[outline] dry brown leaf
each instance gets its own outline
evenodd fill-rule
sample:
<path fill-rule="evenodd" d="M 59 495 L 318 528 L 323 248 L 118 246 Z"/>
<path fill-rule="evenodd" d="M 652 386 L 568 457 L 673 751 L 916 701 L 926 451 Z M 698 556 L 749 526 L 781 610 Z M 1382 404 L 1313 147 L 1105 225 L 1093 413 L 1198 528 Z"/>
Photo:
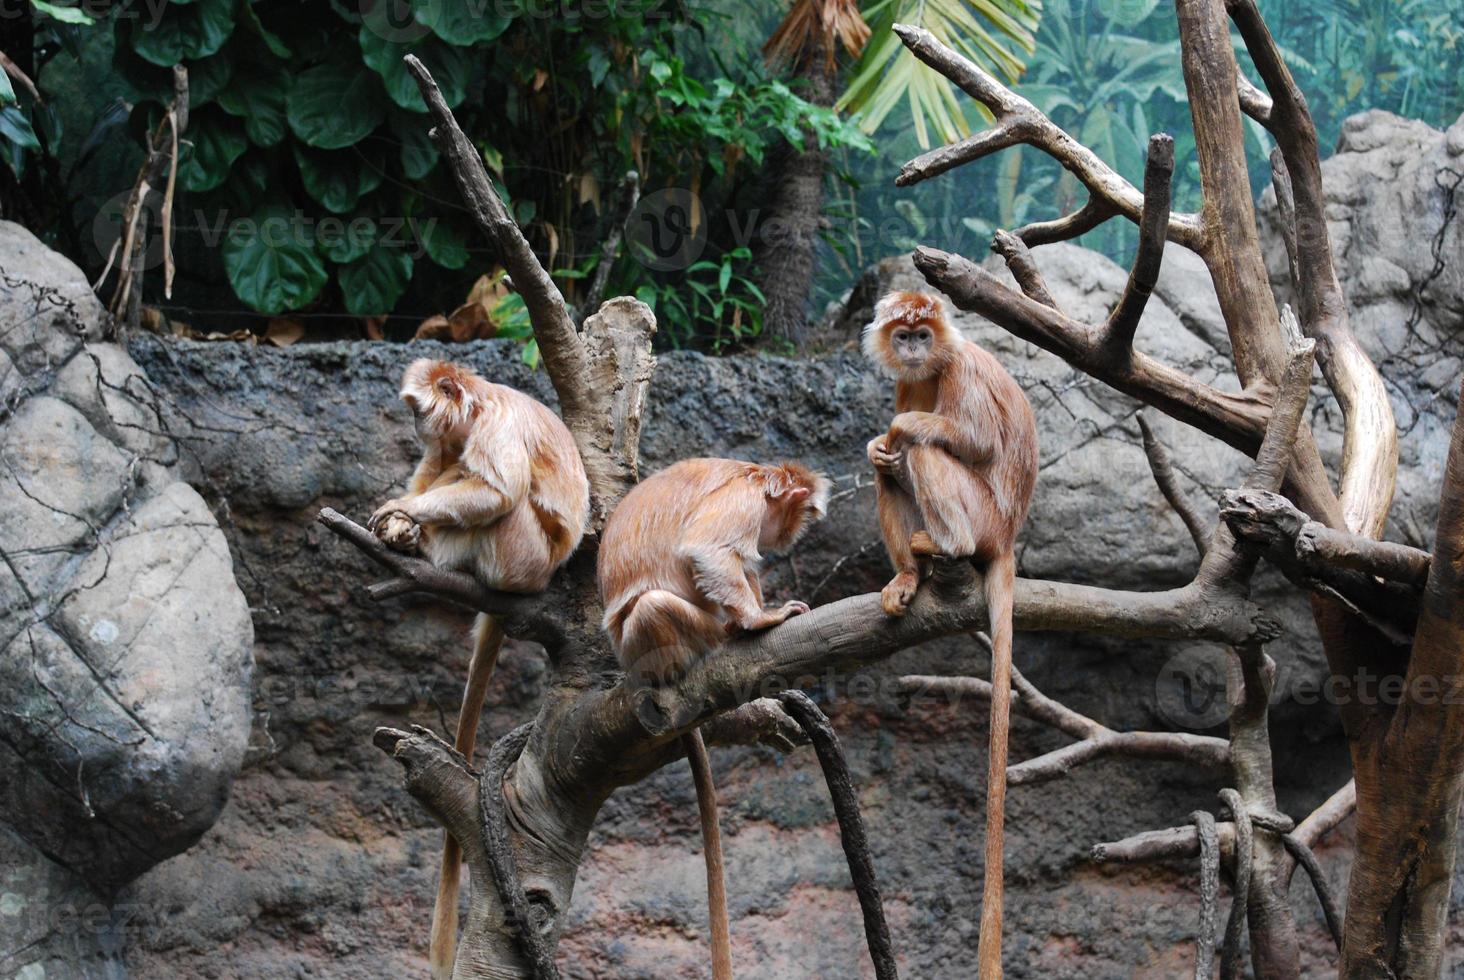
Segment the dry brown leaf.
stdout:
<path fill-rule="evenodd" d="M 384 332 L 384 326 L 387 318 L 384 316 L 369 316 L 363 318 L 363 329 L 367 339 L 380 341 L 385 339 Z"/>
<path fill-rule="evenodd" d="M 497 334 L 497 325 L 492 318 L 490 308 L 482 302 L 470 302 L 461 306 L 450 315 L 451 336 L 454 342 L 464 342 L 480 339 L 489 339 Z"/>
<path fill-rule="evenodd" d="M 265 341 L 277 347 L 285 347 L 294 344 L 304 336 L 305 326 L 301 321 L 289 318 L 275 318 L 270 320 L 265 332 Z"/>
<path fill-rule="evenodd" d="M 581 174 L 578 184 L 577 203 L 589 202 L 597 215 L 601 210 L 601 195 L 599 182 L 592 173 Z"/>
<path fill-rule="evenodd" d="M 140 324 L 143 329 L 151 333 L 160 334 L 166 332 L 168 321 L 165 315 L 155 307 L 143 306 L 140 312 Z"/>
<path fill-rule="evenodd" d="M 547 72 L 542 69 L 536 69 L 534 77 L 531 84 L 532 91 L 537 92 L 543 88 L 549 77 Z"/>
<path fill-rule="evenodd" d="M 480 276 L 471 289 L 465 302 L 472 303 L 476 302 L 482 303 L 491 310 L 500 301 L 509 294 L 509 290 L 503 281 L 505 277 L 503 270 L 498 270 Z"/>
<path fill-rule="evenodd" d="M 451 326 L 447 318 L 439 314 L 431 317 L 421 322 L 414 335 L 414 340 L 431 340 L 448 341 L 453 339 Z"/>

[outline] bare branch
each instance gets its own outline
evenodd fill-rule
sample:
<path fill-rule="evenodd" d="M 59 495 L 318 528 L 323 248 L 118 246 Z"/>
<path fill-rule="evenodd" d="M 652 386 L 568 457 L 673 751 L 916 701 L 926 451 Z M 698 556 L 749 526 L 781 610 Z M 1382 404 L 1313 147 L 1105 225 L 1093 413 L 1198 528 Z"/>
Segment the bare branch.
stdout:
<path fill-rule="evenodd" d="M 1008 767 L 1007 774 L 1010 785 L 1038 784 L 1061 777 L 1079 765 L 1095 759 L 1113 755 L 1141 758 L 1179 760 L 1205 768 L 1222 769 L 1229 763 L 1229 744 L 1223 739 L 1184 733 L 1115 731 L 1041 693 L 1026 677 L 1013 667 L 1013 709 L 1024 716 L 1075 737 L 1079 741 L 1049 753 Z M 972 696 L 988 702 L 992 694 L 989 682 L 976 678 L 911 675 L 900 678 L 897 686 L 912 695 L 942 692 L 958 697 Z"/>
<path fill-rule="evenodd" d="M 1300 280 L 1301 274 L 1298 264 L 1295 205 L 1292 186 L 1282 151 L 1276 147 L 1269 156 L 1272 176 L 1272 182 L 1277 202 L 1278 222 L 1288 261 L 1289 278 L 1294 292 L 1299 295 L 1302 287 Z"/>
<path fill-rule="evenodd" d="M 1059 310 L 1058 304 L 1052 296 L 1025 243 L 1018 235 L 999 229 L 993 238 L 992 249 L 1003 257 L 1009 270 L 1026 296 L 1035 301 L 1054 310 Z"/>
<path fill-rule="evenodd" d="M 1357 798 L 1355 780 L 1349 780 L 1320 806 L 1298 824 L 1294 832 L 1299 841 L 1314 849 L 1324 837 L 1355 811 Z"/>
<path fill-rule="evenodd" d="M 434 126 L 432 136 L 448 164 L 460 192 L 481 230 L 487 235 L 528 310 L 544 366 L 558 394 L 565 421 L 590 409 L 589 398 L 588 360 L 562 294 L 540 262 L 491 183 L 480 154 L 463 133 L 427 68 L 412 54 L 403 58 L 425 101 Z"/>
<path fill-rule="evenodd" d="M 1241 110 L 1246 114 L 1269 130 L 1272 124 L 1273 105 L 1269 96 L 1253 83 L 1243 74 L 1238 74 L 1237 79 L 1238 98 Z"/>
<path fill-rule="evenodd" d="M 1010 288 L 990 272 L 960 256 L 922 246 L 914 252 L 914 263 L 932 285 L 946 293 L 957 307 L 983 315 L 1015 335 L 1053 353 L 1085 373 L 1251 455 L 1257 452 L 1269 412 L 1269 392 L 1249 390 L 1231 394 L 1209 386 L 1137 350 L 1127 361 L 1116 361 L 1104 349 L 1097 331 Z"/>
<path fill-rule="evenodd" d="M 1152 473 L 1161 493 L 1186 526 L 1201 558 L 1205 556 L 1211 532 L 1195 508 L 1193 503 L 1180 487 L 1167 449 L 1153 431 L 1145 412 L 1141 410 L 1136 414 L 1141 431 L 1144 450 Z"/>
<path fill-rule="evenodd" d="M 1076 212 L 1053 220 L 1029 223 L 1012 233 L 1030 247 L 1066 241 L 1076 238 L 1094 229 L 1117 214 L 1116 210 L 1096 197 L 1090 197 L 1083 207 Z"/>
<path fill-rule="evenodd" d="M 474 610 L 503 618 L 506 631 L 513 636 L 537 641 L 552 647 L 562 640 L 564 625 L 555 612 L 554 592 L 529 595 L 500 592 L 486 588 L 470 575 L 437 568 L 426 560 L 393 551 L 372 533 L 331 508 L 322 508 L 316 520 L 395 575 L 392 580 L 370 587 L 367 593 L 376 601 L 413 592 L 429 594 Z"/>
<path fill-rule="evenodd" d="M 1102 329 L 1105 341 L 1114 353 L 1130 351 L 1142 315 L 1159 276 L 1170 215 L 1171 185 L 1174 162 L 1174 141 L 1168 134 L 1157 134 L 1150 137 L 1145 173 L 1143 207 L 1139 223 L 1139 242 L 1133 266 L 1122 296 Z"/>
<path fill-rule="evenodd" d="M 640 180 L 638 171 L 629 170 L 621 180 L 609 229 L 601 247 L 599 260 L 576 321 L 581 321 L 599 308 L 615 261 L 618 256 L 624 233 L 625 225 L 640 199 Z"/>
<path fill-rule="evenodd" d="M 1345 426 L 1343 458 L 1339 494 L 1347 529 L 1374 538 L 1382 533 L 1394 491 L 1398 457 L 1396 425 L 1382 379 L 1351 331 L 1346 300 L 1336 275 L 1326 217 L 1326 201 L 1322 183 L 1317 133 L 1304 95 L 1296 84 L 1254 0 L 1227 0 L 1226 6 L 1273 101 L 1269 127 L 1282 154 L 1293 191 L 1296 244 L 1295 271 L 1300 318 L 1307 335 L 1321 341 L 1320 358 L 1323 373 L 1343 410 Z"/>
<path fill-rule="evenodd" d="M 926 29 L 897 23 L 892 29 L 917 58 L 947 78 L 994 113 L 995 127 L 925 154 L 906 164 L 895 181 L 898 186 L 913 184 L 1021 142 L 1046 152 L 1076 176 L 1097 200 L 1137 224 L 1141 219 L 1144 195 L 1087 148 L 1074 139 L 1026 99 L 1009 90 L 976 64 L 941 43 Z M 1167 237 L 1196 250 L 1202 242 L 1201 224 L 1195 215 L 1173 215 L 1168 222 Z"/>
<path fill-rule="evenodd" d="M 788 691 L 781 695 L 782 704 L 804 729 L 816 752 L 830 793 L 840 830 L 841 840 L 863 916 L 867 943 L 877 980 L 897 980 L 898 974 L 893 947 L 858 803 L 858 798 L 838 737 L 828 719 L 812 700 L 801 691 Z"/>
<path fill-rule="evenodd" d="M 1219 890 L 1220 847 L 1214 816 L 1205 810 L 1197 810 L 1191 813 L 1191 820 L 1196 830 L 1200 853 L 1201 914 L 1196 936 L 1196 958 L 1194 974 L 1195 980 L 1211 980 L 1216 939 Z"/>
<path fill-rule="evenodd" d="M 1200 839 L 1195 827 L 1191 825 L 1139 833 L 1123 840 L 1096 844 L 1090 852 L 1094 861 L 1134 864 L 1199 857 L 1200 853 Z M 1235 832 L 1233 823 L 1225 822 L 1216 825 L 1222 863 L 1232 863 L 1234 856 Z"/>

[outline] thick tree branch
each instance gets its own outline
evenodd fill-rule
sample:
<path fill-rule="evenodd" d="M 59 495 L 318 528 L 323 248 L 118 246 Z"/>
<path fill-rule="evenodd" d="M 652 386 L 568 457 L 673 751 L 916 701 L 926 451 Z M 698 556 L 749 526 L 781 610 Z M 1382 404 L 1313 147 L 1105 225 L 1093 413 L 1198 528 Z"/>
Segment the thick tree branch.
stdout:
<path fill-rule="evenodd" d="M 1351 331 L 1346 299 L 1336 275 L 1326 220 L 1326 200 L 1322 182 L 1317 134 L 1305 97 L 1296 84 L 1254 0 L 1227 0 L 1227 6 L 1273 102 L 1269 127 L 1284 158 L 1294 198 L 1296 284 L 1300 317 L 1305 334 L 1320 341 L 1319 359 L 1323 372 L 1344 413 L 1345 433 L 1339 496 L 1347 529 L 1374 538 L 1382 533 L 1394 491 L 1398 457 L 1396 425 L 1382 379 Z"/>
<path fill-rule="evenodd" d="M 1050 292 L 1040 271 L 1037 267 L 1025 242 L 1018 235 L 1002 230 L 997 230 L 992 243 L 992 250 L 1001 255 L 1022 292 L 1030 299 L 1056 311 L 1061 310 Z"/>
<path fill-rule="evenodd" d="M 1138 224 L 1142 220 L 1143 194 L 1027 100 L 1009 90 L 974 63 L 942 44 L 925 28 L 896 24 L 893 30 L 917 58 L 952 81 L 973 98 L 985 105 L 996 116 L 993 128 L 925 154 L 904 165 L 895 183 L 903 187 L 941 174 L 951 169 L 1022 142 L 1046 152 L 1077 177 L 1104 206 Z M 1166 236 L 1195 250 L 1201 243 L 1201 224 L 1195 215 L 1175 215 L 1169 218 Z M 1023 235 L 1030 245 L 1037 243 Z"/>

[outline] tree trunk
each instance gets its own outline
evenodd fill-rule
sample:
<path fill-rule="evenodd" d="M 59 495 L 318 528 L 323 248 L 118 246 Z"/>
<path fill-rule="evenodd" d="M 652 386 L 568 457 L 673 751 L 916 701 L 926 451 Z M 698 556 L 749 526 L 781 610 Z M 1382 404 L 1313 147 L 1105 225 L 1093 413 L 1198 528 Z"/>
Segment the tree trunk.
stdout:
<path fill-rule="evenodd" d="M 812 134 L 805 134 L 802 147 L 786 145 L 777 150 L 770 166 L 772 199 L 766 217 L 758 226 L 759 285 L 765 295 L 764 336 L 799 347 L 806 341 L 809 304 L 823 201 L 823 185 L 828 156 Z M 806 53 L 794 72 L 793 85 L 806 100 L 822 107 L 832 106 L 835 100 L 836 69 L 822 47 Z"/>
<path fill-rule="evenodd" d="M 1464 792 L 1464 709 L 1455 704 L 1464 651 L 1464 440 L 1464 414 L 1457 415 L 1443 481 L 1434 553 L 1406 675 L 1402 680 L 1401 703 L 1386 723 L 1377 715 L 1378 729 L 1352 741 L 1358 790 L 1357 855 L 1350 884 L 1342 975 L 1348 978 L 1439 977 L 1456 851 L 1459 812 Z M 1390 701 L 1388 679 L 1378 677 L 1370 695 Z M 1368 697 L 1360 682 L 1355 696 Z"/>

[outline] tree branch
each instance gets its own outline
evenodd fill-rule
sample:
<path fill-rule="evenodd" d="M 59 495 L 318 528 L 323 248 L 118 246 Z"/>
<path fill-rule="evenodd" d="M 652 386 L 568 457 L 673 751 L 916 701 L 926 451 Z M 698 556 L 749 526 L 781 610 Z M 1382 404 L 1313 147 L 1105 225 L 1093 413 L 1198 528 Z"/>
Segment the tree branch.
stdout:
<path fill-rule="evenodd" d="M 1071 240 L 1096 228 L 1117 214 L 1116 210 L 1095 196 L 1090 196 L 1089 200 L 1077 211 L 1056 219 L 1030 223 L 1014 231 L 1014 235 L 1031 247 Z"/>
<path fill-rule="evenodd" d="M 1170 217 L 1171 184 L 1174 161 L 1174 141 L 1167 134 L 1156 134 L 1150 138 L 1145 172 L 1143 206 L 1139 223 L 1139 242 L 1133 266 L 1122 296 L 1102 329 L 1104 340 L 1114 354 L 1130 352 L 1139 322 L 1160 273 L 1167 229 Z"/>
<path fill-rule="evenodd" d="M 941 43 L 926 29 L 897 23 L 892 29 L 917 58 L 959 86 L 965 92 L 988 108 L 996 118 L 994 127 L 950 145 L 928 152 L 904 165 L 895 183 L 903 187 L 933 177 L 958 166 L 1022 142 L 1050 155 L 1076 176 L 1105 207 L 1139 224 L 1144 201 L 1142 193 L 1028 101 L 1008 89 L 980 67 Z M 1196 250 L 1202 242 L 1201 224 L 1195 215 L 1175 215 L 1169 218 L 1166 237 Z M 1037 243 L 1022 235 L 1029 245 Z"/>
<path fill-rule="evenodd" d="M 1141 410 L 1136 414 L 1141 431 L 1144 450 L 1152 473 L 1162 494 L 1184 523 L 1202 559 L 1205 555 L 1211 533 L 1189 498 L 1179 486 L 1168 451 L 1152 429 L 1145 412 Z"/>
<path fill-rule="evenodd" d="M 1226 6 L 1273 101 L 1268 128 L 1276 140 L 1290 178 L 1294 202 L 1296 284 L 1300 317 L 1305 334 L 1320 341 L 1319 358 L 1324 375 L 1343 410 L 1345 427 L 1339 494 L 1347 529 L 1376 539 L 1383 531 L 1394 491 L 1398 458 L 1396 425 L 1382 379 L 1351 331 L 1346 299 L 1336 275 L 1326 220 L 1326 201 L 1322 181 L 1317 133 L 1305 97 L 1296 84 L 1254 0 L 1227 0 Z"/>
<path fill-rule="evenodd" d="M 997 230 L 992 243 L 992 250 L 1001 255 L 1019 287 L 1027 297 L 1040 304 L 1060 312 L 1060 308 L 1050 292 L 1040 271 L 1033 260 L 1027 245 L 1020 236 L 1003 230 Z"/>

